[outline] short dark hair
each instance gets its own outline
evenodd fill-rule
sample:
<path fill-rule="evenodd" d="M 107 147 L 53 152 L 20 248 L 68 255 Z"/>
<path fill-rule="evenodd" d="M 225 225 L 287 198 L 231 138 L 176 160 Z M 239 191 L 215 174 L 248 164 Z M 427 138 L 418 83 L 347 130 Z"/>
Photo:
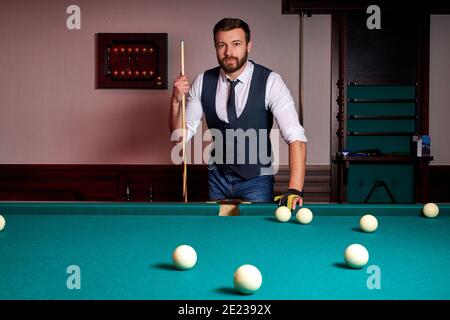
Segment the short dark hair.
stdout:
<path fill-rule="evenodd" d="M 225 18 L 216 23 L 213 30 L 214 41 L 215 41 L 215 37 L 218 32 L 221 31 L 228 31 L 239 28 L 243 30 L 245 33 L 245 38 L 247 43 L 249 43 L 250 39 L 250 30 L 248 24 L 242 20 L 237 18 Z"/>

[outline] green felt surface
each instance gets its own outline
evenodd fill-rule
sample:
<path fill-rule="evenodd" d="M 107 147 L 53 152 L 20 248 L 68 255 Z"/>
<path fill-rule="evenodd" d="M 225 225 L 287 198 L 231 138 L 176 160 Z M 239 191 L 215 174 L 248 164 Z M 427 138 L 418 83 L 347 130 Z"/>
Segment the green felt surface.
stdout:
<path fill-rule="evenodd" d="M 349 167 L 348 174 L 348 190 L 347 201 L 350 203 L 359 203 L 364 202 L 372 189 L 376 181 L 382 181 L 386 183 L 387 188 L 381 186 L 375 187 L 368 199 L 368 203 L 388 203 L 393 202 L 389 196 L 388 190 L 390 191 L 396 203 L 414 203 L 414 166 L 410 164 L 353 164 Z"/>
<path fill-rule="evenodd" d="M 347 136 L 347 149 L 353 152 L 359 152 L 363 150 L 374 149 L 379 149 L 383 153 L 403 153 L 407 155 L 411 155 L 411 136 Z"/>
<path fill-rule="evenodd" d="M 347 86 L 347 95 L 349 99 L 415 99 L 415 86 L 400 86 L 378 85 L 376 86 Z"/>
<path fill-rule="evenodd" d="M 450 206 L 441 204 L 441 214 L 433 220 L 420 216 L 422 205 L 338 205 L 316 204 L 306 205 L 314 211 L 314 220 L 308 225 L 301 225 L 295 222 L 279 223 L 273 217 L 274 205 L 255 204 L 241 205 L 241 217 L 216 217 L 217 204 L 46 203 L 2 203 L 0 205 L 0 213 L 7 219 L 6 227 L 0 234 L 0 299 L 220 299 L 449 299 L 450 293 Z M 250 296 L 238 294 L 233 287 L 233 274 L 236 268 L 246 263 L 258 266 L 263 276 L 263 283 L 259 291 Z M 191 244 L 198 253 L 198 264 L 191 270 L 179 271 L 172 266 L 171 253 L 179 244 Z M 370 253 L 369 265 L 361 269 L 349 269 L 344 265 L 343 252 L 350 243 L 362 243 Z M 378 217 L 380 229 L 371 234 L 361 232 L 358 227 L 359 216 L 370 212 Z M 81 274 L 81 290 L 69 290 L 66 284 L 69 274 L 65 272 L 70 265 L 80 266 Z M 369 289 L 367 285 L 373 266 L 379 267 L 381 289 Z"/>
<path fill-rule="evenodd" d="M 395 115 L 410 116 L 415 116 L 415 103 L 347 103 L 347 114 L 349 115 L 372 116 L 370 115 L 383 116 L 391 116 Z"/>
<path fill-rule="evenodd" d="M 405 132 L 415 132 L 415 120 L 388 120 L 384 119 L 380 120 L 364 120 L 357 119 L 353 120 L 347 120 L 347 130 L 351 132 Z"/>

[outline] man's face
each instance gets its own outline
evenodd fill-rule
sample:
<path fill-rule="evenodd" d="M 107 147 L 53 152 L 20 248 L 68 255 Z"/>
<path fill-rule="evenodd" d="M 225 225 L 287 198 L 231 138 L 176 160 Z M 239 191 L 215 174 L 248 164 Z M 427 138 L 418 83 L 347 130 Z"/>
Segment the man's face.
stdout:
<path fill-rule="evenodd" d="M 220 66 L 224 69 L 226 73 L 230 74 L 235 72 L 241 69 L 245 64 L 252 45 L 251 40 L 247 45 L 245 37 L 245 33 L 242 29 L 238 28 L 227 31 L 219 31 L 215 36 L 215 45 L 217 57 Z"/>

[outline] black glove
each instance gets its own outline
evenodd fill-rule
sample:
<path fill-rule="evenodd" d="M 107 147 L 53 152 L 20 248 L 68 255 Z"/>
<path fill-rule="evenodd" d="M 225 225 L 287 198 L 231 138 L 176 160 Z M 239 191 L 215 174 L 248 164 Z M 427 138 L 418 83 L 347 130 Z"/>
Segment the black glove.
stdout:
<path fill-rule="evenodd" d="M 303 198 L 303 192 L 295 189 L 288 189 L 288 191 L 283 195 L 276 196 L 274 200 L 276 203 L 278 200 L 278 206 L 286 206 L 290 209 L 292 210 L 292 204 L 294 200 L 295 199 L 299 198 Z"/>

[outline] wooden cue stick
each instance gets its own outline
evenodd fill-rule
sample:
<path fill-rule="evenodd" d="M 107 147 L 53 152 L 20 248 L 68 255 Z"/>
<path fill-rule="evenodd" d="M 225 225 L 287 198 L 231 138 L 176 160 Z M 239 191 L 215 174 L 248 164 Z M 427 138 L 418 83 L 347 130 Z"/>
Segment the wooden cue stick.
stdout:
<path fill-rule="evenodd" d="M 182 127 L 183 139 L 183 146 L 182 150 L 183 156 L 183 193 L 184 201 L 186 204 L 187 200 L 187 174 L 186 153 L 186 121 L 185 117 L 186 101 L 185 95 L 183 95 L 182 98 L 182 123 L 183 129 Z M 181 41 L 181 73 L 182 77 L 185 73 L 184 66 L 184 41 Z"/>

